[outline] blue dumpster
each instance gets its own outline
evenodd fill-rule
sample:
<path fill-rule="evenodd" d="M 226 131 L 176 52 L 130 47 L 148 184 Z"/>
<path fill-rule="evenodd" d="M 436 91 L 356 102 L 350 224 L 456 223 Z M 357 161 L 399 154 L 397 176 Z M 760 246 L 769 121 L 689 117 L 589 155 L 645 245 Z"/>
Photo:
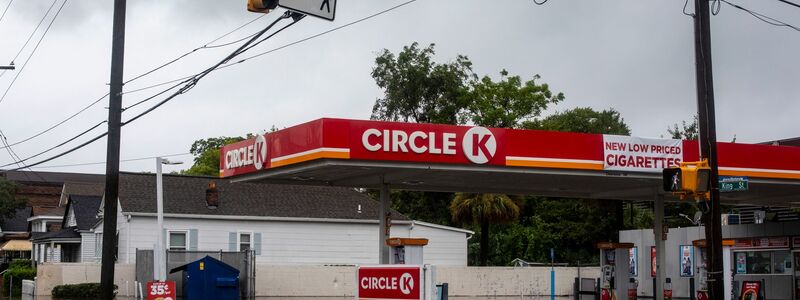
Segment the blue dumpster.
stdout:
<path fill-rule="evenodd" d="M 240 295 L 239 286 L 239 270 L 228 265 L 221 261 L 209 256 L 205 256 L 204 258 L 172 269 L 169 273 L 174 273 L 179 271 L 183 271 L 183 297 L 187 300 L 238 300 Z"/>

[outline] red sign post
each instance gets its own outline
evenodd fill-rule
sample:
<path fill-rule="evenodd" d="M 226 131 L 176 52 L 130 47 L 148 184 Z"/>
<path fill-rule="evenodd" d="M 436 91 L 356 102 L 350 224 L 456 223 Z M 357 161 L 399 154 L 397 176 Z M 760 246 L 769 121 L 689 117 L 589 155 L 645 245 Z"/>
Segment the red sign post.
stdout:
<path fill-rule="evenodd" d="M 422 299 L 422 289 L 421 274 L 422 270 L 420 266 L 398 265 L 384 265 L 380 266 L 360 266 L 358 269 L 357 282 L 358 288 L 357 299 Z"/>
<path fill-rule="evenodd" d="M 160 282 L 149 281 L 146 285 L 146 291 L 147 295 L 146 300 L 172 300 L 177 299 L 176 292 L 176 285 L 174 281 L 170 281 Z"/>

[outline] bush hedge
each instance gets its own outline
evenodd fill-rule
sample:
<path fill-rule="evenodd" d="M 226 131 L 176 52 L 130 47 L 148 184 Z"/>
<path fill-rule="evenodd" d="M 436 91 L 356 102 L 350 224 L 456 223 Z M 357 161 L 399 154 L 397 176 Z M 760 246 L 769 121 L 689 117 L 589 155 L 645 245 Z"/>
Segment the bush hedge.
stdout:
<path fill-rule="evenodd" d="M 15 260 L 10 263 L 9 267 L 3 275 L 4 284 L 3 287 L 6 295 L 10 287 L 13 276 L 13 295 L 21 295 L 22 279 L 33 280 L 36 276 L 36 269 L 31 267 L 30 260 Z"/>
<path fill-rule="evenodd" d="M 93 299 L 99 299 L 101 294 L 101 287 L 100 283 L 82 283 L 80 284 L 71 284 L 55 286 L 52 291 L 52 295 L 54 299 L 70 299 L 74 300 Z M 114 285 L 115 294 L 118 287 Z"/>
<path fill-rule="evenodd" d="M 8 267 L 10 269 L 27 269 L 31 268 L 32 264 L 31 260 L 27 259 L 19 259 L 11 261 Z"/>

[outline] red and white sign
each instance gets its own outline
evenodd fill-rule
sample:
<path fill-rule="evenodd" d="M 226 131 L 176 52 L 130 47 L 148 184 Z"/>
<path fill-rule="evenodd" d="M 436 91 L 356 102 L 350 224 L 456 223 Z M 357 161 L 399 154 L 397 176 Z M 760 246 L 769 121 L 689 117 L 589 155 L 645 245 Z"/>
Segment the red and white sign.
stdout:
<path fill-rule="evenodd" d="M 357 299 L 422 299 L 423 294 L 422 289 L 421 274 L 422 270 L 421 266 L 398 265 L 382 265 L 380 266 L 360 266 L 358 269 L 357 281 L 358 288 Z"/>
<path fill-rule="evenodd" d="M 177 299 L 175 287 L 176 285 L 174 281 L 170 281 L 160 282 L 149 281 L 146 285 L 146 291 L 147 295 L 146 300 L 172 300 Z"/>
<path fill-rule="evenodd" d="M 651 277 L 655 278 L 656 276 L 657 278 L 657 251 L 655 246 L 651 246 L 650 256 L 651 258 Z"/>
<path fill-rule="evenodd" d="M 604 167 L 605 170 L 661 173 L 664 168 L 678 166 L 683 159 L 683 144 L 681 140 L 671 139 L 655 139 L 613 135 L 603 135 Z"/>
<path fill-rule="evenodd" d="M 220 155 L 220 177 L 231 177 L 324 159 L 363 161 L 455 165 L 475 167 L 486 165 L 514 168 L 538 168 L 601 171 L 644 172 L 659 173 L 664 167 L 677 166 L 681 161 L 699 161 L 699 148 L 696 141 L 639 138 L 624 136 L 499 128 L 338 119 L 323 118 L 222 147 Z M 720 175 L 791 179 L 800 179 L 800 148 L 726 143 L 718 143 Z"/>
<path fill-rule="evenodd" d="M 734 248 L 788 248 L 790 241 L 788 237 L 771 237 L 767 238 L 754 238 L 736 239 L 734 244 Z"/>

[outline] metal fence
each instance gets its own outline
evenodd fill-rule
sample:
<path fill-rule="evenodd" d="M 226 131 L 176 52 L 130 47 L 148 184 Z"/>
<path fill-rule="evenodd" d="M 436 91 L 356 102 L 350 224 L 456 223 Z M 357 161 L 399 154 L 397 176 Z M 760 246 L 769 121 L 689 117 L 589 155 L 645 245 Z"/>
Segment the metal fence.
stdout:
<path fill-rule="evenodd" d="M 240 271 L 240 280 L 239 282 L 242 299 L 255 299 L 255 255 L 253 250 L 239 252 L 217 251 L 190 251 L 166 250 L 167 272 L 172 269 L 200 259 L 206 256 L 210 256 L 223 262 L 235 268 Z M 146 282 L 153 280 L 154 257 L 152 249 L 136 249 L 136 281 L 142 283 L 143 287 Z M 181 271 L 167 275 L 167 279 L 176 282 L 177 296 L 181 298 L 183 293 L 182 286 L 182 276 Z"/>

